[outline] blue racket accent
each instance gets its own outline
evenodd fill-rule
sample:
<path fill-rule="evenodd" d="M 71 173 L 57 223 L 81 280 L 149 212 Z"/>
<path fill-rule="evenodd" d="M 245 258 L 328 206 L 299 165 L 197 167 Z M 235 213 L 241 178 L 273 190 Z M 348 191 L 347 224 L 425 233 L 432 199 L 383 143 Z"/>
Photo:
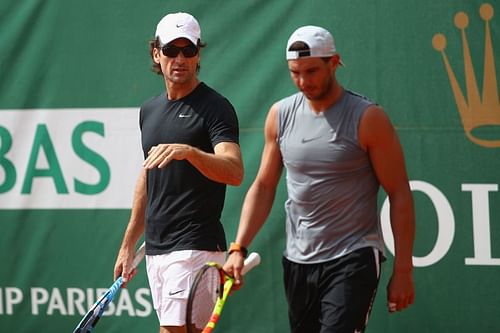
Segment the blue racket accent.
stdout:
<path fill-rule="evenodd" d="M 123 283 L 123 278 L 120 276 L 98 301 L 94 304 L 92 308 L 87 314 L 81 321 L 73 332 L 74 333 L 91 333 L 95 326 L 107 307 L 114 297 L 117 292 L 120 288 Z"/>
<path fill-rule="evenodd" d="M 92 332 L 98 321 L 101 317 L 109 304 L 113 299 L 115 295 L 121 287 L 123 283 L 123 279 L 120 275 L 115 281 L 107 291 L 96 301 L 92 307 L 86 314 L 74 330 L 73 333 L 88 333 Z M 132 268 L 135 269 L 144 257 L 145 253 L 145 243 L 143 243 L 136 252 L 132 264 Z"/>

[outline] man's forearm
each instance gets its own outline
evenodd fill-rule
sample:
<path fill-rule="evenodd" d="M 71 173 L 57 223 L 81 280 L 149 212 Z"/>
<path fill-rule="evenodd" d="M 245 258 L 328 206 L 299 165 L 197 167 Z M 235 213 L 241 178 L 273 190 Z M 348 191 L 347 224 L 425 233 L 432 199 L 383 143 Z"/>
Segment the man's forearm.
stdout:
<path fill-rule="evenodd" d="M 190 156 L 189 161 L 198 171 L 211 180 L 221 183 L 236 186 L 240 185 L 243 179 L 243 166 L 240 158 L 232 155 L 218 155 L 204 152 L 196 148 L 192 155 Z"/>
<path fill-rule="evenodd" d="M 412 263 L 413 247 L 415 235 L 415 216 L 412 197 L 410 192 L 393 199 L 391 202 L 391 226 L 394 237 L 395 251 L 394 270 L 403 271 L 411 271 L 413 266 Z"/>
<path fill-rule="evenodd" d="M 267 189 L 254 183 L 249 190 L 244 202 L 241 215 L 239 228 L 237 233 L 236 242 L 246 247 L 249 246 L 252 241 L 265 222 L 271 210 L 275 196 L 275 189 Z"/>
<path fill-rule="evenodd" d="M 130 219 L 125 232 L 122 243 L 121 248 L 129 248 L 127 249 L 135 248 L 137 241 L 141 236 L 144 232 L 145 228 L 145 213 L 147 201 L 146 186 L 146 181 L 147 171 L 143 169 L 140 174 L 136 185 Z"/>

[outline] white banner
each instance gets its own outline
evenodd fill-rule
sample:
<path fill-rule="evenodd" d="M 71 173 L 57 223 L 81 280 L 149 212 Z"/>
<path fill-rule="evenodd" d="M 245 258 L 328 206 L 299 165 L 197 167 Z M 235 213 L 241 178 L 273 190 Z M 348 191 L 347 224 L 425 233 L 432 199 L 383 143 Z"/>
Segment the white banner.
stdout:
<path fill-rule="evenodd" d="M 78 209 L 82 208 L 127 209 L 131 207 L 134 188 L 143 158 L 142 153 L 138 120 L 139 108 L 101 108 L 97 109 L 58 109 L 0 110 L 0 209 Z"/>

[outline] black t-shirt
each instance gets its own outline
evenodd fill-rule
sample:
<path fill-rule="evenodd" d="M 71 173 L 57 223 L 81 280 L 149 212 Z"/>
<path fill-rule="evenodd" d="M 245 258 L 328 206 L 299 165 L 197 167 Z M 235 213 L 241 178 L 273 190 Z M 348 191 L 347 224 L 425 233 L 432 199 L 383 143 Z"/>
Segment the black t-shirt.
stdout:
<path fill-rule="evenodd" d="M 209 180 L 187 161 L 172 160 L 166 167 L 160 169 L 156 168 L 148 171 L 147 182 L 147 200 L 145 236 L 147 240 L 147 254 L 151 255 L 168 253 L 177 250 L 226 250 L 226 240 L 220 219 L 225 199 L 226 185 Z M 190 94 L 181 99 L 173 101 L 168 100 L 165 93 L 151 99 L 142 106 L 140 112 L 140 124 L 144 157 L 152 147 L 161 143 L 180 143 L 187 144 L 213 154 L 215 145 L 221 142 L 232 142 L 239 143 L 239 133 L 237 116 L 233 107 L 228 100 L 204 83 L 200 83 Z"/>

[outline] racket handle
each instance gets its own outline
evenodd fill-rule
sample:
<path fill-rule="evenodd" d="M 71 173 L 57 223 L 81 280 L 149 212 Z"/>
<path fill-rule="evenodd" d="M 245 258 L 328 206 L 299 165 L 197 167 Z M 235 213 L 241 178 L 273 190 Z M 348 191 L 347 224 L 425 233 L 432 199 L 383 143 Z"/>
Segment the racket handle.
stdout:
<path fill-rule="evenodd" d="M 261 260 L 260 255 L 256 252 L 251 252 L 245 261 L 244 262 L 244 266 L 241 272 L 242 275 L 244 275 L 256 266 L 260 264 Z"/>
<path fill-rule="evenodd" d="M 137 267 L 142 260 L 145 254 L 145 243 L 143 242 L 136 252 L 132 263 L 132 267 L 133 269 Z"/>
<path fill-rule="evenodd" d="M 123 279 L 121 276 L 117 278 L 113 284 L 109 289 L 110 299 L 112 299 L 117 292 L 119 290 L 123 283 Z"/>

